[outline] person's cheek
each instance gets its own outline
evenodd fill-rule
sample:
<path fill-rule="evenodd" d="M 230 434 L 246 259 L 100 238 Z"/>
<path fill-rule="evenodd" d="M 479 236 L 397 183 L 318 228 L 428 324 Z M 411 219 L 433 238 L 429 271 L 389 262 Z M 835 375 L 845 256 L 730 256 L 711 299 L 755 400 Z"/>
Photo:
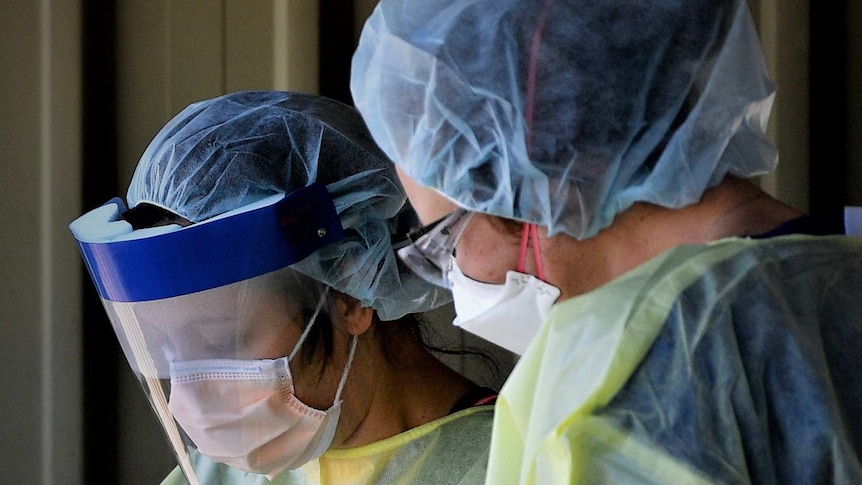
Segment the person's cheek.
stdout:
<path fill-rule="evenodd" d="M 513 246 L 509 238 L 498 233 L 494 228 L 481 218 L 474 217 L 460 239 L 456 248 L 456 257 L 458 266 L 466 276 L 478 281 L 487 283 L 500 284 L 505 283 L 506 271 L 515 269 L 517 265 L 517 246 Z"/>

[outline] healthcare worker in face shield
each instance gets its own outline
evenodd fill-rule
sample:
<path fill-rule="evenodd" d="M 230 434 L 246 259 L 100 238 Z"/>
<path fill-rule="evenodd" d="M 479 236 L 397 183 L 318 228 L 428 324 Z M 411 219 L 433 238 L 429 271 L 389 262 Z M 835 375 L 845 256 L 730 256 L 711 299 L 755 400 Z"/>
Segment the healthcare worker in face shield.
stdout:
<path fill-rule="evenodd" d="M 651 483 L 862 483 L 862 372 L 862 240 L 844 235 L 861 232 L 858 208 L 828 220 L 816 220 L 768 196 L 747 179 L 773 170 L 777 157 L 764 132 L 773 94 L 753 24 L 744 0 L 633 1 L 629 0 L 383 0 L 366 22 L 352 65 L 351 93 L 377 142 L 394 161 L 426 231 L 399 254 L 423 277 L 453 290 L 458 325 L 524 354 L 502 390 L 495 417 L 487 484 Z"/>
<path fill-rule="evenodd" d="M 140 160 L 127 194 L 129 210 L 119 198 L 82 216 L 70 225 L 129 363 L 140 380 L 180 463 L 164 484 L 415 484 L 482 483 L 487 456 L 495 392 L 476 385 L 439 362 L 420 338 L 417 313 L 449 302 L 449 293 L 418 278 L 396 260 L 394 249 L 416 219 L 391 164 L 374 144 L 357 112 L 344 104 L 311 95 L 276 92 L 240 92 L 192 104 L 161 129 Z"/>

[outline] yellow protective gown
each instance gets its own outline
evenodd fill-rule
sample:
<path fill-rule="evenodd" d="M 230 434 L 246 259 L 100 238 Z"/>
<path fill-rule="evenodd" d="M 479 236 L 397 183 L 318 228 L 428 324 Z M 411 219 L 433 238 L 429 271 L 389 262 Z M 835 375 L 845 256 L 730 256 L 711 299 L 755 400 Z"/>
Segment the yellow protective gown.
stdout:
<path fill-rule="evenodd" d="M 557 304 L 503 388 L 497 404 L 486 484 L 500 485 L 758 483 L 862 483 L 862 240 L 845 237 L 784 236 L 765 240 L 729 239 L 705 245 L 677 247 L 591 292 Z"/>
<path fill-rule="evenodd" d="M 439 485 L 461 485 L 482 484 L 485 477 L 494 406 L 476 406 L 452 414 L 389 438 L 360 447 L 327 451 L 318 459 L 294 471 L 287 470 L 270 481 L 263 476 L 244 472 L 197 457 L 194 465 L 200 483 L 208 485 L 329 485 L 352 484 L 359 485 L 386 484 L 399 485 L 416 484 Z M 180 469 L 176 467 L 161 485 L 187 485 Z"/>

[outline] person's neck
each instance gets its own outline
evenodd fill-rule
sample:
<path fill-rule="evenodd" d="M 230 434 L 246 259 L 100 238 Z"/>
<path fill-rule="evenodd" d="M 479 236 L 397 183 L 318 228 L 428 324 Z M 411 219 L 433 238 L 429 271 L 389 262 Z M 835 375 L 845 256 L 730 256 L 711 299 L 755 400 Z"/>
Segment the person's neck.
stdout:
<path fill-rule="evenodd" d="M 582 241 L 563 235 L 550 238 L 547 251 L 543 250 L 549 267 L 557 269 L 550 278 L 556 278 L 562 291 L 561 300 L 595 289 L 652 258 L 678 245 L 703 243 L 728 237 L 757 235 L 768 231 L 802 213 L 776 200 L 748 181 L 730 178 L 706 192 L 700 202 L 678 209 L 669 209 L 650 204 L 638 203 L 619 215 L 610 226 L 592 238 Z"/>
<path fill-rule="evenodd" d="M 364 445 L 387 438 L 445 416 L 465 393 L 477 386 L 443 364 L 427 351 L 414 342 L 399 349 L 398 364 L 394 366 L 383 354 L 379 355 L 378 362 L 374 369 L 371 385 L 363 390 L 371 392 L 364 407 L 364 415 L 359 418 L 358 424 L 350 436 L 336 447 L 341 448 L 350 448 Z"/>

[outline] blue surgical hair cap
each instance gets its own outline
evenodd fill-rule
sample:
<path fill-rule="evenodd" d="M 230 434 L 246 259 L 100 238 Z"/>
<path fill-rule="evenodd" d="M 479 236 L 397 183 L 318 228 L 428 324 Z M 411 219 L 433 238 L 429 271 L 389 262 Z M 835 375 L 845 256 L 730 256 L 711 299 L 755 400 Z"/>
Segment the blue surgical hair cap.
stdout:
<path fill-rule="evenodd" d="M 748 177 L 770 172 L 777 162 L 777 151 L 764 134 L 774 94 L 754 26 L 744 0 L 382 0 L 365 24 L 352 64 L 351 92 L 377 143 L 418 184 L 432 187 L 467 209 L 547 226 L 551 234 L 563 232 L 579 239 L 589 238 L 610 224 L 616 215 L 640 201 L 675 209 L 698 201 L 706 189 L 716 185 L 727 176 Z"/>
<path fill-rule="evenodd" d="M 359 114 L 353 108 L 333 100 L 313 95 L 270 91 L 249 91 L 225 95 L 191 104 L 165 125 L 148 146 L 138 164 L 127 193 L 129 207 L 145 202 L 162 206 L 194 222 L 200 222 L 276 194 L 289 194 L 314 182 L 325 183 L 346 233 L 345 239 L 325 246 L 291 267 L 356 299 L 375 310 L 382 320 L 394 320 L 406 314 L 430 310 L 451 300 L 449 293 L 425 282 L 400 265 L 393 250 L 391 237 L 417 221 L 392 164 L 373 142 Z"/>

